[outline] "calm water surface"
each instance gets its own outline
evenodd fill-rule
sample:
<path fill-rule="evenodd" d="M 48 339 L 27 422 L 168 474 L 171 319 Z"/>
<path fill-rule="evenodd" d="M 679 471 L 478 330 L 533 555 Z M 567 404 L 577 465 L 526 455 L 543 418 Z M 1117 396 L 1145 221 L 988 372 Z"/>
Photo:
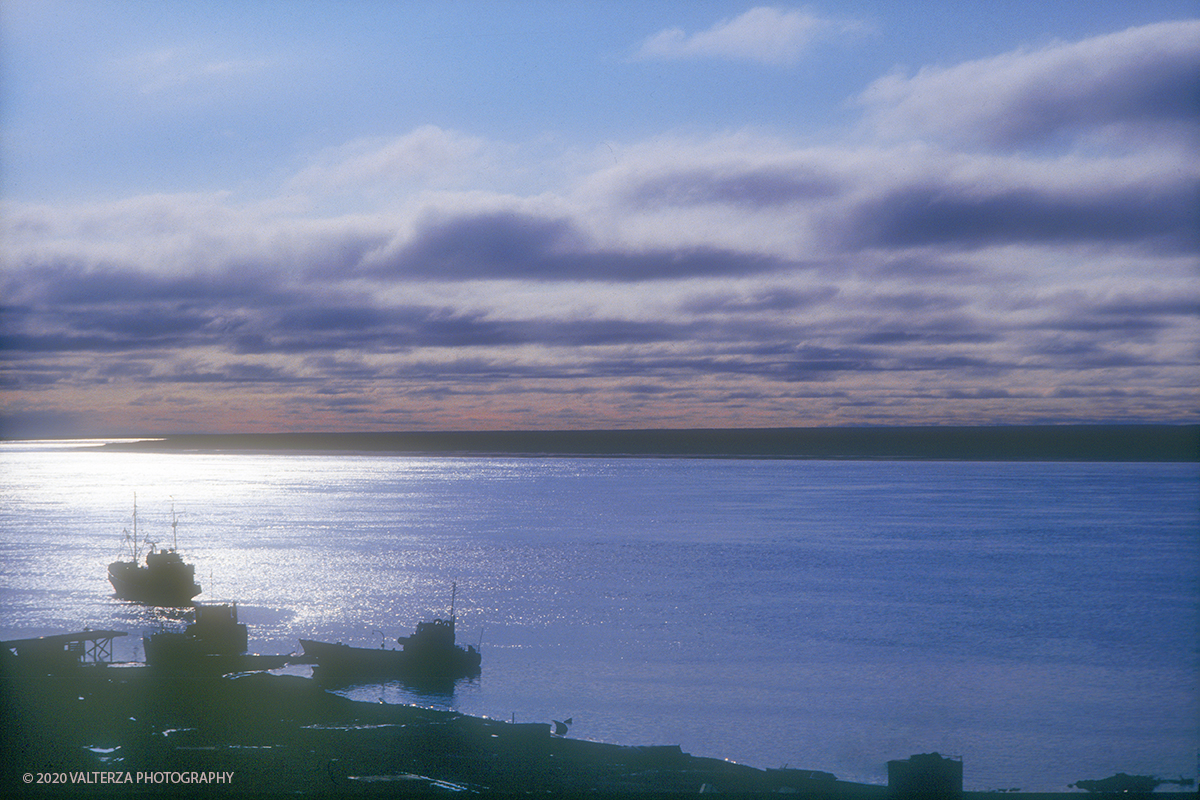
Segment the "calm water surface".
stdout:
<path fill-rule="evenodd" d="M 180 517 L 180 549 L 195 566 L 205 602 L 237 601 L 257 653 L 298 652 L 300 636 L 374 646 L 448 610 L 451 582 L 458 584 L 459 638 L 483 649 L 483 673 L 447 694 L 419 694 L 397 683 L 345 689 L 355 698 L 419 704 L 521 722 L 574 718 L 571 736 L 628 744 L 680 744 L 685 751 L 766 767 L 789 766 L 831 771 L 843 779 L 886 783 L 886 760 L 934 750 L 963 757 L 966 787 L 1059 790 L 1077 780 L 1126 773 L 1195 777 L 1199 747 L 1200 481 L 1196 465 L 541 458 L 424 458 L 359 455 L 124 454 L 25 442 L 0 444 L 0 637 L 11 638 L 100 627 L 130 631 L 115 642 L 118 659 L 141 659 L 141 633 L 180 625 L 180 614 L 114 600 L 104 566 L 118 556 L 137 493 L 139 526 L 169 545 L 172 498 Z"/>

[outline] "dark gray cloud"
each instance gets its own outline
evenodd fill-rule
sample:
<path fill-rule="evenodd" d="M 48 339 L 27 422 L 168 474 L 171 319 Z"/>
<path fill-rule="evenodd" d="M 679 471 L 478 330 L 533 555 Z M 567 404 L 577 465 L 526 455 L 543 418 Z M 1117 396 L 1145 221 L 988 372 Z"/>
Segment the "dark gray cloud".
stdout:
<path fill-rule="evenodd" d="M 477 313 L 460 313 L 444 308 L 419 305 L 388 307 L 322 305 L 319 298 L 312 298 L 308 304 L 259 321 L 261 338 L 253 345 L 258 352 L 314 352 L 324 350 L 355 350 L 369 352 L 395 352 L 421 347 L 499 346 L 515 344 L 510 332 Z"/>
<path fill-rule="evenodd" d="M 0 351 L 13 359 L 20 353 L 82 352 L 115 353 L 184 348 L 205 342 L 219 343 L 228 339 L 228 328 L 237 326 L 236 317 L 230 317 L 228 308 L 210 299 L 192 297 L 184 301 L 183 289 L 165 280 L 146 280 L 147 291 L 134 280 L 125 293 L 76 294 L 74 290 L 58 288 L 46 274 L 58 272 L 53 268 L 47 271 L 31 270 L 23 293 L 34 301 L 4 308 L 0 313 Z M 106 285 L 113 273 L 107 273 L 99 283 Z M 180 283 L 186 285 L 191 279 L 183 279 Z"/>
<path fill-rule="evenodd" d="M 1200 317 L 1200 295 L 1185 293 L 1173 296 L 1163 296 L 1158 294 L 1140 297 L 1136 296 L 1124 295 L 1102 301 L 1095 304 L 1093 309 L 1094 313 L 1104 315 L 1126 316 L 1185 317 Z"/>
<path fill-rule="evenodd" d="M 239 345 L 243 351 L 300 353 L 327 350 L 353 350 L 369 352 L 392 352 L 426 348 L 512 347 L 526 345 L 558 347 L 586 347 L 616 345 L 637 345 L 657 342 L 686 340 L 697 335 L 694 326 L 662 321 L 643 322 L 615 318 L 567 320 L 551 319 L 492 319 L 481 313 L 458 312 L 447 308 L 427 306 L 406 306 L 397 308 L 313 307 L 289 311 L 274 320 L 263 320 L 262 337 Z"/>
<path fill-rule="evenodd" d="M 134 266 L 90 265 L 54 261 L 34 265 L 8 278 L 4 288 L 8 297 L 49 305 L 66 306 L 103 306 L 110 303 L 167 302 L 209 304 L 222 301 L 273 305 L 293 302 L 297 295 L 281 288 L 282 278 L 259 265 L 214 271 L 206 274 L 160 275 Z"/>
<path fill-rule="evenodd" d="M 367 269 L 367 273 L 382 277 L 459 281 L 486 279 L 516 279 L 542 281 L 583 281 L 634 282 L 705 277 L 754 275 L 784 269 L 788 263 L 767 255 L 705 247 L 619 251 L 593 248 L 568 219 L 550 219 L 511 212 L 502 212 L 462 217 L 429 225 L 393 255 Z"/>
<path fill-rule="evenodd" d="M 867 345 L 930 345 L 983 344 L 998 341 L 1001 337 L 996 332 L 974 329 L 968 326 L 958 329 L 951 325 L 926 324 L 918 326 L 902 328 L 894 327 L 870 330 L 852 339 L 855 343 Z"/>
<path fill-rule="evenodd" d="M 668 321 L 641 321 L 616 318 L 560 319 L 494 319 L 483 313 L 429 305 L 386 306 L 362 302 L 346 303 L 338 294 L 318 287 L 281 293 L 269 288 L 275 277 L 260 276 L 265 287 L 251 288 L 252 279 L 243 273 L 236 284 L 251 287 L 244 293 L 215 289 L 206 297 L 195 297 L 184 303 L 178 300 L 193 278 L 154 282 L 152 290 L 79 298 L 77 305 L 61 304 L 63 292 L 45 292 L 43 297 L 55 302 L 6 306 L 0 314 L 0 354 L 11 360 L 33 353 L 123 353 L 214 348 L 240 354 L 312 354 L 339 351 L 393 353 L 425 348 L 463 348 L 524 346 L 577 347 L 632 345 L 691 339 L 700 333 L 695 325 Z M 259 304 L 262 297 L 270 297 L 271 303 Z"/>
<path fill-rule="evenodd" d="M 992 143 L 1007 146 L 1043 141 L 1062 131 L 1071 132 L 1113 124 L 1157 122 L 1195 122 L 1200 108 L 1200 47 L 1187 50 L 1169 49 L 1128 54 L 1126 60 L 1101 79 L 1065 81 L 1054 90 L 1045 82 L 1031 83 L 1010 96 L 1003 114 L 997 114 L 985 137 Z"/>
<path fill-rule="evenodd" d="M 170 381 L 212 383 L 210 382 L 229 383 L 276 384 L 289 384 L 296 383 L 297 379 L 293 371 L 285 368 L 253 362 L 235 362 L 225 365 L 218 371 L 207 373 L 180 373 L 170 376 Z"/>
<path fill-rule="evenodd" d="M 1160 358 L 1122 347 L 1120 339 L 1107 339 L 1084 336 L 1064 336 L 1048 337 L 1031 345 L 1029 351 L 1032 356 L 1041 358 L 1047 369 L 1101 370 L 1106 369 L 1163 366 Z"/>
<path fill-rule="evenodd" d="M 196 278 L 157 279 L 125 294 L 114 291 L 86 297 L 59 290 L 26 293 L 55 301 L 7 306 L 0 314 L 0 354 L 10 365 L 8 386 L 51 385 L 65 381 L 126 379 L 150 383 L 310 384 L 314 387 L 360 386 L 401 377 L 441 382 L 626 379 L 670 381 L 703 376 L 752 376 L 784 382 L 829 380 L 832 376 L 930 370 L 996 372 L 1015 366 L 983 351 L 994 344 L 1025 353 L 1042 369 L 1098 369 L 1160 365 L 1161 357 L 1127 348 L 1131 343 L 1152 344 L 1198 313 L 1200 298 L 1130 293 L 1095 300 L 1073 294 L 1041 303 L 1041 316 L 1015 325 L 966 314 L 964 297 L 936 290 L 848 297 L 834 285 L 802 289 L 781 285 L 745 292 L 704 293 L 680 304 L 681 319 L 507 317 L 502 314 L 423 304 L 389 306 L 314 286 L 305 290 L 276 288 L 277 275 L 243 272 L 224 283 L 210 278 L 205 294 L 181 301 Z M 344 353 L 408 354 L 435 351 L 488 352 L 486 358 L 417 359 L 393 372 L 345 357 Z M 531 367 L 503 354 L 528 346 L 559 349 L 572 356 Z M 91 355 L 104 359 L 89 379 L 55 365 L 56 358 Z M 185 353 L 204 349 L 236 357 L 222 366 L 186 361 Z M 237 357 L 302 356 L 303 371 Z M 821 308 L 826 322 L 814 324 L 808 315 Z M 831 324 L 827 305 L 841 303 Z"/>
<path fill-rule="evenodd" d="M 197 311 L 193 308 L 121 307 L 66 311 L 60 320 L 74 330 L 94 332 L 124 342 L 138 342 L 145 346 L 152 346 L 156 343 L 177 344 L 202 331 L 213 322 L 213 315 Z"/>
<path fill-rule="evenodd" d="M 1107 315 L 1099 316 L 1073 315 L 1048 320 L 1040 325 L 1045 329 L 1063 331 L 1077 331 L 1115 334 L 1119 334 L 1128 339 L 1146 339 L 1151 335 L 1170 326 L 1170 322 L 1164 319 L 1130 315 L 1126 316 Z"/>
<path fill-rule="evenodd" d="M 125 352 L 139 349 L 156 348 L 169 344 L 180 344 L 181 342 L 154 342 L 133 341 L 112 336 L 82 335 L 69 332 L 65 333 L 58 332 L 33 334 L 16 332 L 0 334 L 0 357 L 10 361 L 20 360 L 21 354 L 42 353 L 69 353 L 92 352 L 102 353 Z"/>
<path fill-rule="evenodd" d="M 1004 148 L 1028 146 L 1108 128 L 1124 128 L 1126 140 L 1136 141 L 1138 136 L 1166 126 L 1174 137 L 1195 138 L 1200 96 L 1200 20 L 1156 23 L 1074 43 L 1056 43 L 1040 50 L 1015 52 L 945 68 L 926 67 L 910 77 L 893 75 L 877 80 L 860 99 L 873 108 L 878 126 L 891 133 L 935 132 L 957 139 Z"/>
<path fill-rule="evenodd" d="M 849 216 L 844 240 L 848 246 L 895 248 L 930 245 L 968 248 L 1020 243 L 1045 244 L 1097 243 L 1140 245 L 1171 251 L 1195 251 L 1200 237 L 1200 189 L 1191 182 L 1168 187 L 1116 188 L 1100 196 L 1057 196 L 1031 189 L 1013 189 L 981 193 L 944 185 L 917 185 L 895 190 L 858 206 Z"/>
<path fill-rule="evenodd" d="M 1058 298 L 1043 309 L 1044 317 L 1027 323 L 1020 329 L 1038 335 L 1047 332 L 1064 335 L 1050 339 L 1043 337 L 1038 341 L 1054 343 L 1043 347 L 1042 352 L 1058 352 L 1066 348 L 1075 348 L 1077 352 L 1088 355 L 1104 348 L 1129 344 L 1152 345 L 1162 337 L 1200 317 L 1200 298 L 1190 293 L 1183 293 L 1173 298 L 1155 293 L 1141 296 L 1127 294 L 1116 297 L 1097 298 L 1075 295 Z"/>

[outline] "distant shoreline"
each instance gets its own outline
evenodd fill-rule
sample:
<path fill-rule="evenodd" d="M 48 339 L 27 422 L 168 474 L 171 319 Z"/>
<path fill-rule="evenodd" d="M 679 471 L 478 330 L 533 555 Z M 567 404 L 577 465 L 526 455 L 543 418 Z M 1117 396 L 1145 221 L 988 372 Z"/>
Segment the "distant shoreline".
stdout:
<path fill-rule="evenodd" d="M 692 429 L 543 431 L 471 431 L 343 433 L 170 434 L 156 438 L 107 443 L 102 449 L 129 452 L 168 452 L 365 453 L 407 455 L 490 456 L 667 457 L 781 459 L 1140 462 L 1200 462 L 1200 425 L 1026 425 L 1022 426 Z"/>

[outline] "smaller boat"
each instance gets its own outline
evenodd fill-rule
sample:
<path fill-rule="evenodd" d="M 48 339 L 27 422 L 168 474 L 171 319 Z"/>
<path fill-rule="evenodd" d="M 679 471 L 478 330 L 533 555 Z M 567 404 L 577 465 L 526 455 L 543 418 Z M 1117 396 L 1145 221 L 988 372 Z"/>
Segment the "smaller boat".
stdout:
<path fill-rule="evenodd" d="M 316 668 L 323 676 L 338 679 L 358 678 L 441 679 L 455 680 L 480 673 L 481 655 L 474 646 L 460 647 L 455 640 L 454 586 L 452 589 L 450 618 L 419 622 L 413 635 L 397 638 L 402 649 L 363 648 L 304 639 L 300 640 L 305 656 L 315 661 Z"/>
<path fill-rule="evenodd" d="M 177 550 L 177 519 L 172 507 L 172 526 L 173 546 L 170 550 L 157 549 L 154 542 L 139 540 L 137 526 L 137 508 L 135 495 L 132 534 L 125 530 L 125 541 L 129 548 L 129 560 L 120 559 L 108 565 L 108 577 L 118 598 L 156 606 L 178 606 L 189 605 L 194 597 L 202 591 L 201 586 L 194 581 L 195 567 L 184 562 Z M 144 557 L 145 565 L 140 564 L 142 544 L 149 548 Z"/>
<path fill-rule="evenodd" d="M 195 605 L 196 621 L 188 625 L 183 632 L 173 631 L 160 631 L 143 637 L 143 644 L 147 663 L 153 667 L 206 655 L 236 655 L 245 653 L 248 645 L 247 625 L 238 622 L 236 603 L 228 605 Z"/>
<path fill-rule="evenodd" d="M 196 621 L 186 627 L 184 631 L 160 631 L 143 637 L 143 646 L 147 665 L 167 672 L 205 674 L 278 668 L 288 662 L 290 656 L 273 656 L 247 655 L 248 633 L 246 624 L 238 622 L 237 603 L 195 606 Z"/>

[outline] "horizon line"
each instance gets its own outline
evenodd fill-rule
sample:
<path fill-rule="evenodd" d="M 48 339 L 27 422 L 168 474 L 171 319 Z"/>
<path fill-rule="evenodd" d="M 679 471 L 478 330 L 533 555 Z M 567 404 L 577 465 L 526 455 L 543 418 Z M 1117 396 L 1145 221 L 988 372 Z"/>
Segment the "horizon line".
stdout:
<path fill-rule="evenodd" d="M 1200 424 L 1090 423 L 975 426 L 855 426 L 842 427 L 433 431 L 326 431 L 168 434 L 151 436 L 79 437 L 75 438 L 120 440 L 100 445 L 108 450 L 147 451 L 322 453 L 340 452 L 475 456 L 557 456 L 916 460 L 1200 462 Z"/>

